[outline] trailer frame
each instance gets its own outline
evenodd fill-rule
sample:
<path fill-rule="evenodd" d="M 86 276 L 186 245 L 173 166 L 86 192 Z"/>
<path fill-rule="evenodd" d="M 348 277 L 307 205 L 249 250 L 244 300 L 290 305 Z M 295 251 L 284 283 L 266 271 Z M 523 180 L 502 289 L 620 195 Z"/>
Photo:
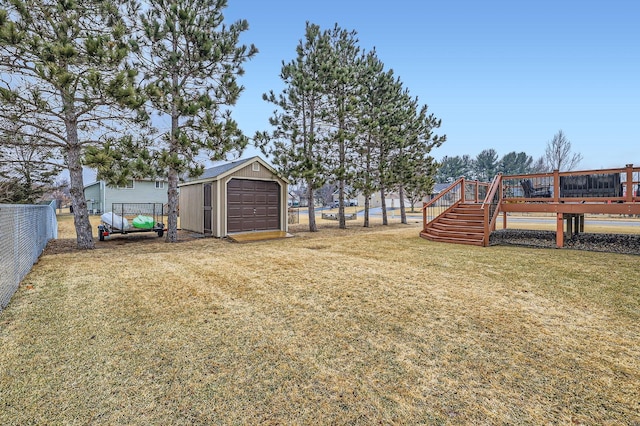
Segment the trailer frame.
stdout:
<path fill-rule="evenodd" d="M 98 236 L 100 241 L 105 241 L 105 238 L 113 234 L 125 234 L 143 232 L 153 232 L 157 233 L 158 237 L 162 237 L 167 229 L 162 221 L 164 216 L 164 207 L 162 203 L 112 203 L 112 207 L 111 211 L 104 214 L 101 219 L 110 214 L 111 218 L 110 223 L 102 219 L 98 229 Z M 131 226 L 119 228 L 113 225 L 117 222 L 115 219 L 119 217 L 121 223 L 123 218 L 129 222 L 138 215 L 148 216 L 153 218 L 154 224 L 153 228 L 136 228 Z"/>

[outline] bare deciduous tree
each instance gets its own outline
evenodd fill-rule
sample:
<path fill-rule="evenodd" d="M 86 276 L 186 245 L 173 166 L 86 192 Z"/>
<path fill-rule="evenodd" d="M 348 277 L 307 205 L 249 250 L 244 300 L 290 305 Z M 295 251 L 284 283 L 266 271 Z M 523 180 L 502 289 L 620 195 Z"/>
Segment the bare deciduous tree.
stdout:
<path fill-rule="evenodd" d="M 569 171 L 574 169 L 579 164 L 583 157 L 582 154 L 572 152 L 571 142 L 566 137 L 562 130 L 559 130 L 554 136 L 552 140 L 547 143 L 545 154 L 545 159 L 549 170 Z"/>

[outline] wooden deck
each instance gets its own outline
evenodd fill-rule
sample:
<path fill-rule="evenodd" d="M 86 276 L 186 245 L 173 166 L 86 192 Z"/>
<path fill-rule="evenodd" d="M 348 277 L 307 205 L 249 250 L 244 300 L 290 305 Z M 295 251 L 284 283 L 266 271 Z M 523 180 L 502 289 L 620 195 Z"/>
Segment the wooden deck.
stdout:
<path fill-rule="evenodd" d="M 497 218 L 502 214 L 505 228 L 508 212 L 530 213 L 555 213 L 557 218 L 556 235 L 556 246 L 564 247 L 565 232 L 569 238 L 575 233 L 584 232 L 584 214 L 601 214 L 640 215 L 640 168 L 629 164 L 624 168 L 533 174 L 517 175 L 497 175 L 491 184 L 461 178 L 432 200 L 423 206 L 423 229 L 420 236 L 427 239 L 454 242 L 460 232 L 452 232 L 449 237 L 438 231 L 455 210 L 466 204 L 477 204 L 479 211 L 483 213 L 483 236 L 479 245 L 488 246 L 490 232 L 495 230 Z M 462 240 L 458 243 L 468 243 Z"/>

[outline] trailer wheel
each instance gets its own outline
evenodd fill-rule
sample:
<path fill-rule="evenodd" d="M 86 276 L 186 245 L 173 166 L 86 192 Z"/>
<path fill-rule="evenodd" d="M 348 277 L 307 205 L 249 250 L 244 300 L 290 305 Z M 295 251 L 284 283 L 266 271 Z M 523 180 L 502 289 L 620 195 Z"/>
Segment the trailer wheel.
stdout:
<path fill-rule="evenodd" d="M 164 230 L 159 230 L 158 232 L 157 230 L 158 237 L 163 237 L 164 233 Z"/>

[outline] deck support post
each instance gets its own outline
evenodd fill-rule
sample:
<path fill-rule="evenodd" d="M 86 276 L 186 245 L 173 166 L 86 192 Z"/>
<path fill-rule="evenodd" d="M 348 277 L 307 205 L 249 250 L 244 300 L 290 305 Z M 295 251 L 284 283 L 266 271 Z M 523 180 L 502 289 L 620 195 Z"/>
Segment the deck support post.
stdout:
<path fill-rule="evenodd" d="M 575 215 L 573 214 L 565 214 L 564 217 L 566 221 L 566 228 L 567 238 L 570 239 L 573 237 L 574 229 L 575 229 L 574 225 L 574 221 Z"/>
<path fill-rule="evenodd" d="M 564 245 L 564 232 L 563 213 L 557 213 L 556 239 L 556 244 L 557 248 L 562 248 Z"/>
<path fill-rule="evenodd" d="M 584 232 L 585 215 L 581 214 L 579 215 L 578 216 L 579 224 L 578 228 L 578 232 L 583 233 L 585 233 Z"/>
<path fill-rule="evenodd" d="M 503 212 L 503 229 L 506 229 L 507 227 L 507 212 Z"/>
<path fill-rule="evenodd" d="M 584 232 L 584 214 L 574 213 L 568 213 L 564 215 L 566 222 L 567 238 L 572 238 L 574 234 L 579 234 Z"/>

